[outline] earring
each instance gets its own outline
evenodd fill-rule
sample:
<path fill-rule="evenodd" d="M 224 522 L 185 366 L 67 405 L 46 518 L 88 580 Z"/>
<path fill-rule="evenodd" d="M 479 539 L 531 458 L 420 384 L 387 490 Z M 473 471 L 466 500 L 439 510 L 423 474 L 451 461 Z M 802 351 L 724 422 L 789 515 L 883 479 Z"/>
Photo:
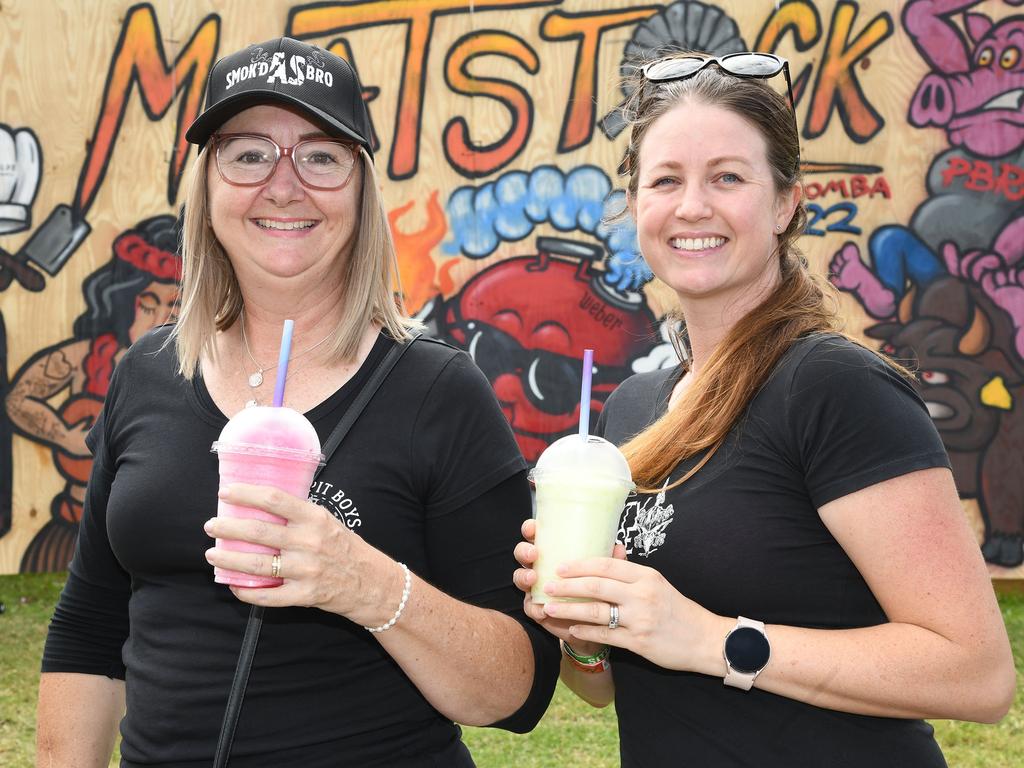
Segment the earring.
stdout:
<path fill-rule="evenodd" d="M 781 225 L 776 225 L 775 228 L 776 232 L 777 232 L 781 233 L 783 228 L 782 227 Z"/>

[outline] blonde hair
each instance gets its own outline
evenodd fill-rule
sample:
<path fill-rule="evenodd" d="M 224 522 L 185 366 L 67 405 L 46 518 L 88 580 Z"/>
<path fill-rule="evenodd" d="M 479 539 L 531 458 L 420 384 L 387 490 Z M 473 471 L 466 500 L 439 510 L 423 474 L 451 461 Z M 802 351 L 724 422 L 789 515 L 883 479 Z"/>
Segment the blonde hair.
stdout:
<path fill-rule="evenodd" d="M 693 476 L 713 456 L 789 348 L 800 337 L 813 332 L 840 332 L 842 323 L 838 311 L 837 292 L 829 282 L 814 274 L 794 244 L 806 225 L 806 211 L 801 200 L 789 224 L 778 237 L 779 284 L 768 297 L 733 326 L 673 408 L 622 447 L 639 489 L 649 492 L 657 489 L 682 461 L 701 455 L 696 465 L 668 487 L 675 487 Z M 787 100 L 761 80 L 734 77 L 711 65 L 688 79 L 658 83 L 645 82 L 639 66 L 626 88 L 632 95 L 623 110 L 632 128 L 623 168 L 629 173 L 628 194 L 635 200 L 638 189 L 639 155 L 646 132 L 655 121 L 688 98 L 727 109 L 752 124 L 765 139 L 776 194 L 782 194 L 800 183 L 799 144 L 795 121 Z M 686 368 L 688 355 L 685 318 L 678 312 L 679 326 L 674 343 Z"/>
<path fill-rule="evenodd" d="M 230 328 L 242 312 L 243 300 L 236 276 L 228 256 L 214 233 L 210 220 L 207 181 L 210 147 L 208 143 L 200 152 L 191 170 L 186 196 L 183 228 L 181 306 L 178 320 L 168 340 L 174 340 L 180 373 L 187 379 L 195 377 L 203 353 L 213 357 L 215 333 Z M 329 349 L 332 362 L 348 362 L 355 358 L 363 332 L 369 323 L 379 325 L 394 339 L 402 343 L 411 337 L 410 331 L 421 325 L 406 314 L 402 301 L 397 256 L 372 160 L 364 149 L 360 148 L 361 167 L 360 219 L 351 255 L 344 265 L 343 279 L 342 315 L 335 332 L 336 338 Z"/>

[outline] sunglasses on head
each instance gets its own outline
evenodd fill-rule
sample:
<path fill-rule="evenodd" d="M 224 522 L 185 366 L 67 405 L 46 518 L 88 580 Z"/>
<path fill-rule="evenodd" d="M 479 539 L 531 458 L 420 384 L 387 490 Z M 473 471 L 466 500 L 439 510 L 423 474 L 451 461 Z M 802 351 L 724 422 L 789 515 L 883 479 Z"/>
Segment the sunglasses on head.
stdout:
<path fill-rule="evenodd" d="M 767 79 L 783 72 L 787 86 L 788 98 L 791 111 L 796 123 L 795 104 L 792 83 L 788 61 L 773 54 L 754 52 L 741 52 L 718 57 L 690 56 L 669 56 L 646 64 L 641 71 L 646 81 L 654 83 L 660 83 L 687 79 L 713 64 L 729 74 L 743 78 Z"/>

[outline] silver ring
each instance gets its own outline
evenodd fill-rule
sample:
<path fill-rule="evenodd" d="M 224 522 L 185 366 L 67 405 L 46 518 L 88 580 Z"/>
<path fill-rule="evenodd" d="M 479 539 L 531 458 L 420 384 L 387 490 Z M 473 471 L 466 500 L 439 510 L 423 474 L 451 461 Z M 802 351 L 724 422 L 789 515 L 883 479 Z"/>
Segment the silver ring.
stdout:
<path fill-rule="evenodd" d="M 615 604 L 610 604 L 610 616 L 608 624 L 608 629 L 613 630 L 619 626 L 619 607 Z"/>
<path fill-rule="evenodd" d="M 279 578 L 281 570 L 281 556 L 279 553 L 273 555 L 271 565 L 271 578 Z"/>

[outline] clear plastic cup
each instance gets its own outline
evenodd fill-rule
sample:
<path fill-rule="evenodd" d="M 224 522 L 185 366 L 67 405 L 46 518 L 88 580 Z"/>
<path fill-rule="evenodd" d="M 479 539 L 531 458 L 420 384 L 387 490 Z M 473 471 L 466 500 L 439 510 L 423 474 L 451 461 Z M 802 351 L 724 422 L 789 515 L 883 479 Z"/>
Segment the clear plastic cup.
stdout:
<path fill-rule="evenodd" d="M 307 498 L 315 471 L 323 461 L 318 437 L 311 423 L 301 413 L 285 407 L 257 407 L 243 409 L 229 421 L 212 447 L 219 457 L 220 488 L 236 483 L 272 486 L 302 499 Z M 248 587 L 274 587 L 283 583 L 282 578 L 262 577 L 221 568 L 214 568 L 214 580 L 219 583 Z M 221 499 L 218 504 L 218 517 L 255 519 L 277 524 L 286 524 L 284 519 L 256 508 L 230 504 Z M 279 550 L 257 544 L 227 539 L 216 539 L 216 546 L 224 550 L 279 555 Z"/>
<path fill-rule="evenodd" d="M 554 569 L 561 563 L 582 558 L 611 556 L 625 499 L 635 488 L 627 462 L 621 453 L 612 443 L 595 436 L 582 437 L 572 434 L 558 440 L 544 451 L 529 476 L 536 489 L 536 533 L 535 542 L 538 558 L 534 566 L 538 578 L 532 590 L 532 601 L 539 603 L 563 599 L 550 597 L 543 590 L 547 583 L 558 578 Z"/>

